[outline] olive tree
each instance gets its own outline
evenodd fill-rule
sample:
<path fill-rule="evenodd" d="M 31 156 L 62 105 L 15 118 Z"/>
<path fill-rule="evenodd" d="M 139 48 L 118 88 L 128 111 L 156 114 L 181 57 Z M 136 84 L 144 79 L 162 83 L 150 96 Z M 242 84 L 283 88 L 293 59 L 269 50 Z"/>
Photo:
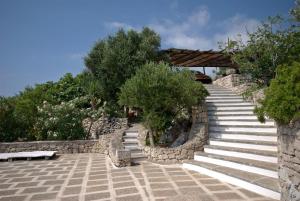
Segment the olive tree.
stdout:
<path fill-rule="evenodd" d="M 143 119 L 145 125 L 151 132 L 156 139 L 165 131 L 180 114 L 184 110 L 190 110 L 192 106 L 199 104 L 208 94 L 208 93 L 201 83 L 195 81 L 192 73 L 186 70 L 180 71 L 171 68 L 168 64 L 162 63 L 157 64 L 153 62 L 146 64 L 140 69 L 136 73 L 131 79 L 127 80 L 121 88 L 121 91 L 119 95 L 119 104 L 125 106 L 137 108 L 142 111 Z"/>

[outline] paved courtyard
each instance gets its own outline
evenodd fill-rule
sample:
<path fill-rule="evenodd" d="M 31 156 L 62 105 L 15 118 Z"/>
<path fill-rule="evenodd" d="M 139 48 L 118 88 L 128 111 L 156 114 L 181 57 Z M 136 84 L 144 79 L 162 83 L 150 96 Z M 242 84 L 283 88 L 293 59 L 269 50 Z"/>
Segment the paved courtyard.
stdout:
<path fill-rule="evenodd" d="M 270 200 L 254 193 L 245 190 L 222 182 L 216 179 L 191 171 L 183 169 L 178 165 L 160 165 L 146 162 L 140 165 L 123 168 L 113 168 L 109 160 L 103 154 L 71 154 L 69 155 L 61 155 L 55 159 L 51 160 L 16 161 L 12 162 L 0 162 L 0 201 L 9 201 L 54 200 L 69 201 L 84 200 L 88 201 L 93 200 L 137 201 L 142 200 L 157 201 L 161 200 L 176 201 L 188 201 L 192 200 L 207 201 L 241 200 L 264 201 Z"/>

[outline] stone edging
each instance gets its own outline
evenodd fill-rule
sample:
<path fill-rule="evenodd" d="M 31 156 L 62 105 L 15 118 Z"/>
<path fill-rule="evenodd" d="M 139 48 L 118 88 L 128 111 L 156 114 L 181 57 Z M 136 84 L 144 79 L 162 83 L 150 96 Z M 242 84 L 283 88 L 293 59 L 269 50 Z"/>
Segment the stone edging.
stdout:
<path fill-rule="evenodd" d="M 206 143 L 208 138 L 208 122 L 207 109 L 204 101 L 200 106 L 193 108 L 193 124 L 189 136 L 189 140 L 184 144 L 180 146 L 174 148 L 170 148 L 154 147 L 146 146 L 145 143 L 148 131 L 144 128 L 139 129 L 139 136 L 138 138 L 141 149 L 142 147 L 143 152 L 147 157 L 150 161 L 164 164 L 177 163 L 181 163 L 183 160 L 192 159 L 194 158 L 194 151 L 203 151 L 203 147 Z"/>

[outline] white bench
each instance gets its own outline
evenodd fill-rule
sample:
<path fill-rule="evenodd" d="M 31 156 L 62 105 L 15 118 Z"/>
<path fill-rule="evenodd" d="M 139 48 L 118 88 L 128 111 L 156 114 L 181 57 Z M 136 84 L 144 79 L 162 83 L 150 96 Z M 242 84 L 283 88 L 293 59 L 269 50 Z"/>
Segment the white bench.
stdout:
<path fill-rule="evenodd" d="M 31 160 L 31 158 L 36 158 L 43 157 L 47 160 L 52 157 L 55 156 L 56 152 L 57 151 L 34 151 L 30 152 L 23 152 L 5 153 L 0 153 L 0 160 L 5 160 L 12 161 L 13 159 L 20 158 L 26 158 L 27 160 Z"/>

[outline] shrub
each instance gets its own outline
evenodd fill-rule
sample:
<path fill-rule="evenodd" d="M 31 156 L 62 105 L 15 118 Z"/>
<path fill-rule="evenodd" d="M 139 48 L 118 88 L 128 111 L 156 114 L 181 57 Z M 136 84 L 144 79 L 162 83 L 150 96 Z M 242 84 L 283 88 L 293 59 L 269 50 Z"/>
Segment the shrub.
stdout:
<path fill-rule="evenodd" d="M 87 100 L 80 98 L 76 98 L 68 102 L 63 102 L 58 105 L 52 105 L 45 101 L 41 107 L 38 107 L 38 117 L 34 127 L 35 127 L 36 139 L 39 140 L 68 140 L 85 139 L 86 135 L 82 126 L 82 121 L 87 115 L 86 110 L 82 109 L 81 110 L 78 106 Z"/>
<path fill-rule="evenodd" d="M 300 117 L 300 62 L 295 62 L 291 65 L 282 65 L 277 68 L 276 75 L 275 79 L 272 80 L 270 85 L 265 91 L 266 98 L 262 102 L 262 106 L 256 109 L 255 111 L 259 117 L 260 121 L 264 121 L 266 115 L 277 121 L 275 122 L 286 124 L 293 120 L 294 120 Z"/>
<path fill-rule="evenodd" d="M 143 120 L 145 124 L 152 132 L 156 136 L 161 135 L 176 119 L 184 110 L 188 110 L 192 107 L 200 103 L 208 94 L 208 93 L 201 83 L 194 81 L 192 72 L 186 70 L 182 71 L 176 71 L 172 69 L 166 64 L 162 63 L 158 64 L 152 63 L 148 63 L 138 70 L 135 76 L 130 79 L 121 87 L 121 91 L 119 95 L 119 104 L 140 109 L 143 115 Z"/>
<path fill-rule="evenodd" d="M 100 83 L 103 88 L 103 97 L 105 101 L 108 101 L 108 105 L 111 105 L 112 109 L 116 107 L 117 99 L 117 94 L 120 88 L 125 82 L 128 79 L 144 64 L 149 61 L 157 61 L 159 58 L 160 37 L 153 31 L 148 28 L 144 28 L 140 33 L 133 30 L 125 31 L 121 29 L 115 34 L 97 42 L 85 58 L 85 65 L 100 82 Z"/>

